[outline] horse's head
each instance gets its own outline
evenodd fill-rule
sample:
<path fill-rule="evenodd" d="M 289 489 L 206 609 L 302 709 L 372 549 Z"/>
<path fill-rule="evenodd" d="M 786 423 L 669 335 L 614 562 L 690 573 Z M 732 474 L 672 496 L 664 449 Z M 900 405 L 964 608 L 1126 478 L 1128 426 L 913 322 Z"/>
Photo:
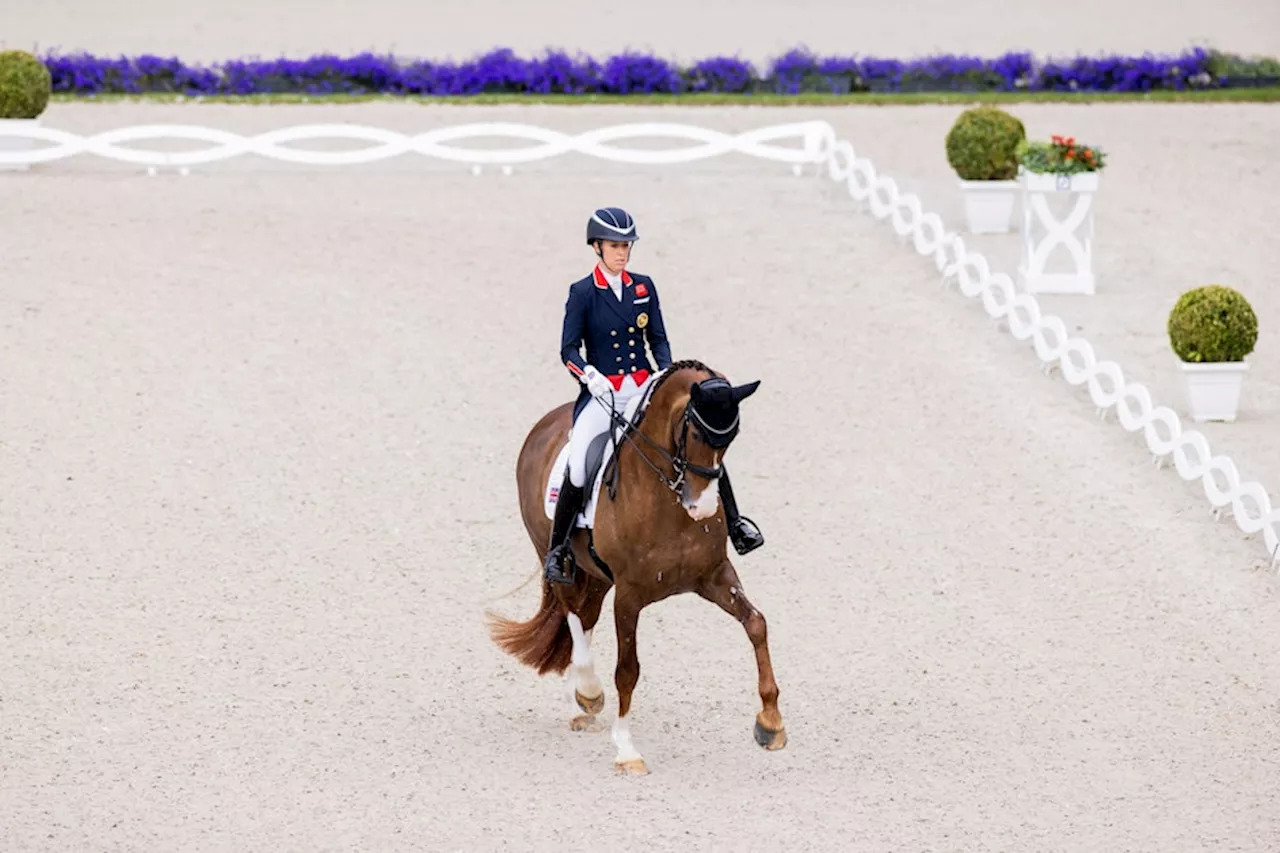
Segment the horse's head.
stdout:
<path fill-rule="evenodd" d="M 692 384 L 685 411 L 676 428 L 677 458 L 684 460 L 682 480 L 679 495 L 682 506 L 696 522 L 716 514 L 719 496 L 718 479 L 721 460 L 739 430 L 740 420 L 739 405 L 758 389 L 759 381 L 735 386 L 722 377 L 714 376 Z"/>

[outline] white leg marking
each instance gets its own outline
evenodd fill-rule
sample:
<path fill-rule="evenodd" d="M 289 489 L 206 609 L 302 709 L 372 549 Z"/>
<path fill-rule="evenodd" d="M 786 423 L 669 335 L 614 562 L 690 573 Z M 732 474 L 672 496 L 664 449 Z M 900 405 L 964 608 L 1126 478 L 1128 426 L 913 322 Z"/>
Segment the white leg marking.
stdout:
<path fill-rule="evenodd" d="M 573 642 L 572 665 L 568 671 L 572 673 L 573 687 L 585 697 L 593 698 L 602 694 L 602 688 L 595 673 L 590 650 L 590 632 L 585 632 L 580 618 L 575 614 L 569 613 L 567 618 Z"/>
<path fill-rule="evenodd" d="M 588 643 L 580 617 L 573 613 L 568 613 L 567 619 L 573 642 L 572 662 L 577 667 L 590 665 L 590 655 Z"/>
<path fill-rule="evenodd" d="M 571 666 L 565 670 L 564 678 L 566 709 L 570 718 L 577 718 L 582 712 L 577 702 L 576 696 L 578 680 L 576 672 L 576 668 Z"/>
<path fill-rule="evenodd" d="M 616 763 L 622 763 L 642 758 L 632 743 L 628 720 L 624 717 L 617 717 L 614 722 L 612 728 L 612 737 L 617 748 Z"/>

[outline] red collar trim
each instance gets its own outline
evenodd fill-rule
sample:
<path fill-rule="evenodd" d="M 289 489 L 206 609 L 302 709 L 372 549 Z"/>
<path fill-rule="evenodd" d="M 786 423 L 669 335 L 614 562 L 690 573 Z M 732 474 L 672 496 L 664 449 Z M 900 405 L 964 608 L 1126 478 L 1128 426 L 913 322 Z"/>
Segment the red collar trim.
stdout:
<path fill-rule="evenodd" d="M 598 263 L 593 269 L 593 275 L 595 286 L 600 289 L 607 289 L 609 284 L 602 271 Z M 624 269 L 621 276 L 622 283 L 625 287 L 629 287 L 633 284 L 633 280 L 629 273 Z"/>

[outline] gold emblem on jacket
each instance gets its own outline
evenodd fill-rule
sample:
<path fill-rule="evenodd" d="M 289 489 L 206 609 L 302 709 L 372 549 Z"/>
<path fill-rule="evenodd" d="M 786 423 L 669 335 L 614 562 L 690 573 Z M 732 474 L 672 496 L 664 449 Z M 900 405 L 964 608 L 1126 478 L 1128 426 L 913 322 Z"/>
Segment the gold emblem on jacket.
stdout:
<path fill-rule="evenodd" d="M 647 313 L 640 313 L 637 318 L 637 325 L 642 329 L 646 327 L 649 319 Z"/>

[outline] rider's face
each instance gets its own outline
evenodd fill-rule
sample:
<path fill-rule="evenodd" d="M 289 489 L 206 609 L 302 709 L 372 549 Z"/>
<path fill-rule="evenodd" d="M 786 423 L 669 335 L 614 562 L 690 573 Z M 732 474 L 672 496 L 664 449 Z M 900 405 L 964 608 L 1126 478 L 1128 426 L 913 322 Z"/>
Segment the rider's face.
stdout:
<path fill-rule="evenodd" d="M 599 245 L 603 264 L 612 274 L 619 274 L 628 262 L 632 243 L 627 242 L 609 241 L 601 241 Z"/>

